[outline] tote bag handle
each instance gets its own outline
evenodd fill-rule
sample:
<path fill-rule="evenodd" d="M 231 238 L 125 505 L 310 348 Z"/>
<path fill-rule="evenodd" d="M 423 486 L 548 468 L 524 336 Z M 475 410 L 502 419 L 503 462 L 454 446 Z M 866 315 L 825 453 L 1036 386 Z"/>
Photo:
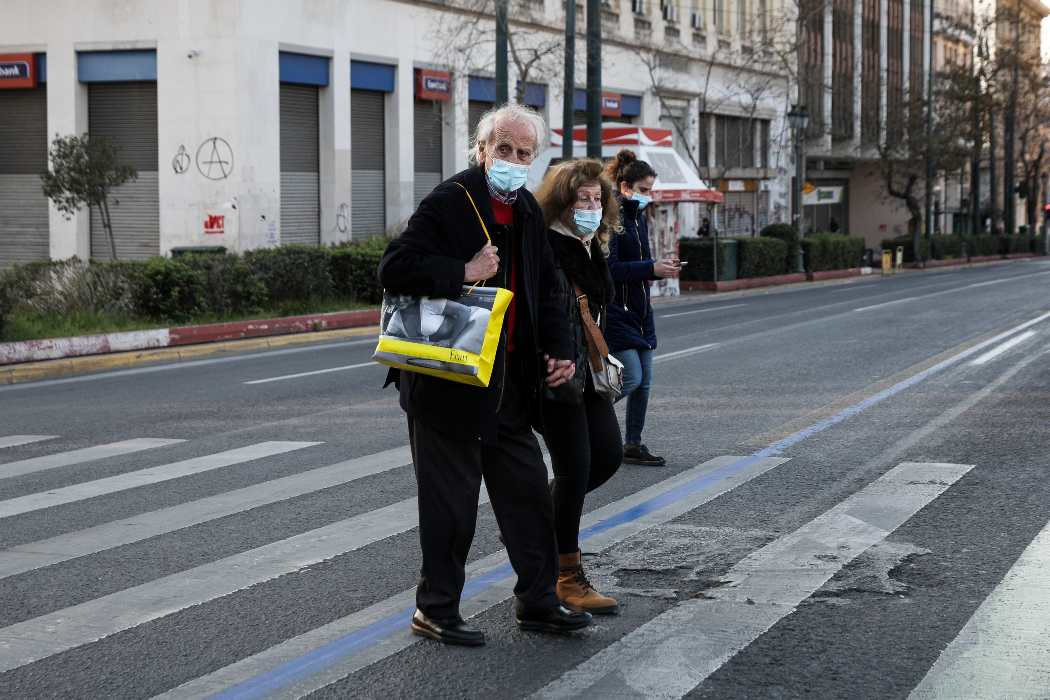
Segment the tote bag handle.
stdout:
<path fill-rule="evenodd" d="M 460 183 L 456 182 L 455 184 L 461 187 L 465 192 L 473 207 L 486 237 L 489 245 L 492 245 L 492 241 L 490 236 L 471 195 L 467 189 Z M 469 295 L 478 284 L 483 281 L 487 281 L 487 279 L 477 281 L 471 286 L 467 293 Z"/>

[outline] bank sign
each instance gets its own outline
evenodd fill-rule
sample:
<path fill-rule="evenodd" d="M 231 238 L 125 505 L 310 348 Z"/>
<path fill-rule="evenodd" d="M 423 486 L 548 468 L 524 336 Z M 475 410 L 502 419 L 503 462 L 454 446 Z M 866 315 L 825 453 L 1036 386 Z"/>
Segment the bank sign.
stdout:
<path fill-rule="evenodd" d="M 33 54 L 0 54 L 0 89 L 36 87 L 37 81 L 35 66 L 35 58 Z"/>

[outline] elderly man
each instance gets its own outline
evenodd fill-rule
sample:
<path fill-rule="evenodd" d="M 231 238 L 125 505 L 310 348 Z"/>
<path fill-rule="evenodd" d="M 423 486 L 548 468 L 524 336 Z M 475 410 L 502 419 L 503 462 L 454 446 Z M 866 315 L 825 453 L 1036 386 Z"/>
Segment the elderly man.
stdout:
<path fill-rule="evenodd" d="M 531 162 L 547 142 L 547 126 L 535 112 L 521 105 L 508 105 L 485 113 L 478 126 L 469 158 L 475 165 L 445 181 L 422 201 L 401 235 L 389 243 L 379 267 L 379 281 L 392 293 L 459 299 L 464 285 L 486 280 L 486 285 L 503 287 L 513 292 L 489 385 L 483 389 L 417 373 L 390 370 L 387 382 L 398 385 L 401 407 L 405 409 L 417 481 L 422 562 L 412 626 L 414 633 L 449 644 L 481 645 L 485 637 L 458 614 L 466 560 L 473 539 L 482 475 L 518 582 L 515 587 L 517 622 L 520 629 L 561 632 L 588 626 L 590 614 L 570 612 L 560 605 L 556 592 L 558 561 L 546 469 L 532 429 L 542 381 L 556 387 L 573 376 L 573 353 L 567 316 L 553 293 L 555 272 L 542 212 L 532 194 L 523 188 Z M 478 216 L 491 235 L 489 246 Z"/>

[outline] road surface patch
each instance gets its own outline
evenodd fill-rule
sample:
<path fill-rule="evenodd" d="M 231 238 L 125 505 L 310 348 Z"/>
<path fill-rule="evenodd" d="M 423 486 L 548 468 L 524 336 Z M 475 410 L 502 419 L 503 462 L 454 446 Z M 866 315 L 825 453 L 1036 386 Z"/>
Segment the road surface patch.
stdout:
<path fill-rule="evenodd" d="M 0 437 L 0 449 L 28 444 L 47 440 L 56 439 L 60 436 L 46 435 L 9 435 L 11 436 Z"/>

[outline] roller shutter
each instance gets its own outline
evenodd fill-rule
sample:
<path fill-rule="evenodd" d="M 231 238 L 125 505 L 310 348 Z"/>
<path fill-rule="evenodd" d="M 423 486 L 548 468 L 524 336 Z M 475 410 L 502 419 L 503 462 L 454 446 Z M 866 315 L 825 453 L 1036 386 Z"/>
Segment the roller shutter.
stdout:
<path fill-rule="evenodd" d="M 280 83 L 280 156 L 281 178 L 281 243 L 320 244 L 319 166 L 319 133 L 318 88 L 313 85 Z"/>
<path fill-rule="evenodd" d="M 416 205 L 442 181 L 442 112 L 440 103 L 428 100 L 415 100 L 414 112 L 414 205 Z"/>
<path fill-rule="evenodd" d="M 104 136 L 119 147 L 118 158 L 120 162 L 136 167 L 138 178 L 119 187 L 111 194 L 109 204 L 116 250 L 118 259 L 141 259 L 160 253 L 158 161 L 157 93 L 156 82 L 107 82 L 89 84 L 89 133 L 93 136 Z M 102 260 L 110 259 L 101 217 L 97 208 L 91 207 L 91 257 Z"/>
<path fill-rule="evenodd" d="M 494 103 L 479 101 L 468 101 L 468 148 L 472 148 L 476 145 L 473 140 L 477 126 L 485 112 L 486 112 L 494 107 Z"/>
<path fill-rule="evenodd" d="M 0 90 L 0 155 L 0 266 L 5 268 L 15 264 L 49 257 L 49 220 L 48 199 L 43 195 L 40 174 L 47 170 L 47 153 L 48 147 L 46 86 L 36 88 Z"/>
<path fill-rule="evenodd" d="M 385 92 L 351 89 L 352 202 L 352 238 L 363 238 L 383 234 L 386 228 L 385 189 L 385 129 L 384 104 Z"/>
<path fill-rule="evenodd" d="M 724 202 L 719 207 L 719 217 L 718 235 L 726 237 L 746 237 L 757 235 L 757 210 L 755 192 L 723 192 Z"/>

